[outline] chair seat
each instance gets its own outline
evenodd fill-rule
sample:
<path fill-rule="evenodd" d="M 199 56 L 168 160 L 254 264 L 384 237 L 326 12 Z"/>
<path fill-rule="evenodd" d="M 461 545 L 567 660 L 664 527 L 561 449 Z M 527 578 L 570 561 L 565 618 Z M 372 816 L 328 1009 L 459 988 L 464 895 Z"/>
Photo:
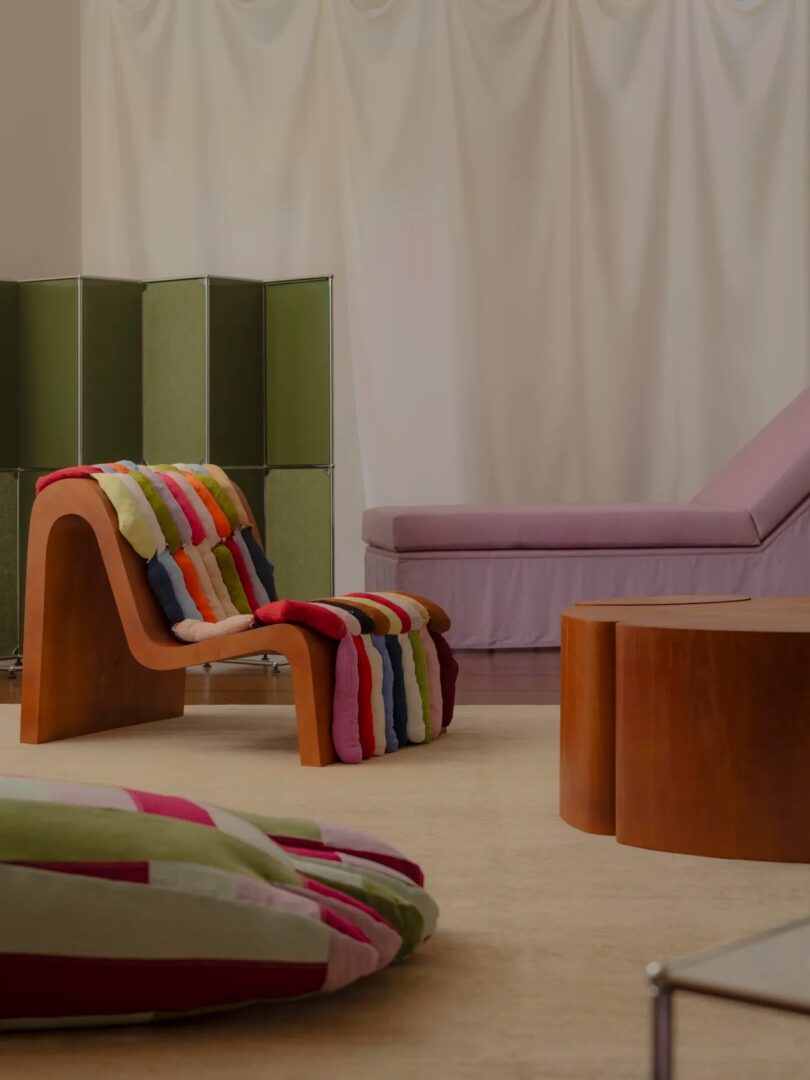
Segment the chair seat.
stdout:
<path fill-rule="evenodd" d="M 417 551 L 527 549 L 597 549 L 671 547 L 753 547 L 761 542 L 751 515 L 746 509 L 677 503 L 579 504 L 561 503 L 530 506 L 498 506 L 494 505 L 379 507 L 365 511 L 363 522 L 363 539 L 372 547 L 396 552 Z"/>

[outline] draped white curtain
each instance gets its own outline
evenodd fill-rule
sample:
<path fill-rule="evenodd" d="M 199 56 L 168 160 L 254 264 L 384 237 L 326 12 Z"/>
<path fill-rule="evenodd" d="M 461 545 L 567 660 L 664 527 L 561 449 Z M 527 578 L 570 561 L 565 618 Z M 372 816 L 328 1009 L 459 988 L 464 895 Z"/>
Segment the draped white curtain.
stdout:
<path fill-rule="evenodd" d="M 83 271 L 145 278 L 204 273 L 280 278 L 334 271 L 336 289 L 338 584 L 359 577 L 359 514 L 366 503 L 688 497 L 721 461 L 809 381 L 810 0 L 83 0 Z"/>

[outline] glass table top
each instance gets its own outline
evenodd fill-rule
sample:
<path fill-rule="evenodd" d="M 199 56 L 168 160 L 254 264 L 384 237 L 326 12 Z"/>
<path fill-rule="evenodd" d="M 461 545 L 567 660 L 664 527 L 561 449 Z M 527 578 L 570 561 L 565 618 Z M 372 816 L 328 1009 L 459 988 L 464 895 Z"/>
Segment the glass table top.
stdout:
<path fill-rule="evenodd" d="M 693 954 L 677 960 L 649 965 L 647 972 L 649 980 L 660 989 L 682 990 L 810 1014 L 810 917 L 722 947 Z"/>

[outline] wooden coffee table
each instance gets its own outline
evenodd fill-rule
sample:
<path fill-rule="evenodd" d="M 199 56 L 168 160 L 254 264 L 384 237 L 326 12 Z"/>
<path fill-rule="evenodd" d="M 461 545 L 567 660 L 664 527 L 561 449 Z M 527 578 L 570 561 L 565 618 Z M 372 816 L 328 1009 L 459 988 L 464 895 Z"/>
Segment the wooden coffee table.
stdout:
<path fill-rule="evenodd" d="M 586 831 L 614 835 L 622 843 L 668 851 L 733 858 L 810 862 L 810 598 L 751 598 L 734 596 L 638 598 L 590 602 L 564 611 L 562 619 L 562 677 L 560 811 L 564 821 Z"/>

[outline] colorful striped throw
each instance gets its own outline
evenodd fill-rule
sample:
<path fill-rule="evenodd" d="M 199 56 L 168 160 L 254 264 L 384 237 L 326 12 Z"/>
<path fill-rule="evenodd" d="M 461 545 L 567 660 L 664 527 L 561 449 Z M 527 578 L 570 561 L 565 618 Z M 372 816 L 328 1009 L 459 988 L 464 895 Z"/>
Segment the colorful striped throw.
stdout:
<path fill-rule="evenodd" d="M 443 636 L 451 624 L 441 607 L 424 597 L 402 593 L 356 593 L 313 601 L 277 600 L 273 570 L 255 534 L 252 514 L 238 486 L 217 465 L 178 464 L 152 467 L 123 461 L 62 469 L 38 480 L 37 492 L 62 479 L 85 477 L 96 481 L 115 509 L 121 534 L 144 560 L 147 579 L 175 636 L 186 642 L 242 631 L 261 624 L 294 623 L 306 626 L 336 643 L 332 731 L 337 757 L 348 764 L 394 752 L 405 745 L 431 742 L 446 731 L 452 719 L 458 666 Z"/>

